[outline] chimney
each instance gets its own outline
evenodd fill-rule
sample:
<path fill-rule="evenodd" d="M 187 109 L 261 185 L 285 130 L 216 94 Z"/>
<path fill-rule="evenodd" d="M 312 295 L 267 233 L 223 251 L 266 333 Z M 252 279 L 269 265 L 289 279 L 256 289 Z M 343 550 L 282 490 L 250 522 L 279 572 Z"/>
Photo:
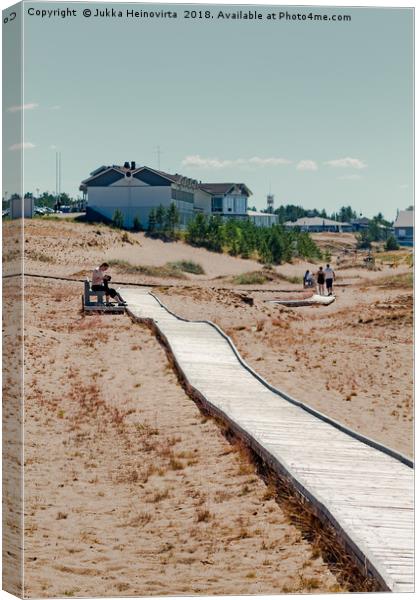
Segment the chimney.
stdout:
<path fill-rule="evenodd" d="M 135 161 L 131 161 L 131 170 L 135 170 L 136 166 L 136 165 Z"/>
<path fill-rule="evenodd" d="M 130 167 L 129 162 L 127 161 L 125 162 L 124 163 L 124 167 L 125 169 L 129 169 Z"/>

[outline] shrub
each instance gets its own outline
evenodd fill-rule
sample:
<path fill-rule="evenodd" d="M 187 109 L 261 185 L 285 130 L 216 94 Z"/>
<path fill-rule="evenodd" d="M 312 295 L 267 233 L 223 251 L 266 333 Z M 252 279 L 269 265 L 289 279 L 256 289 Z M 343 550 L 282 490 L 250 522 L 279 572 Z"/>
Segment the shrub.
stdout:
<path fill-rule="evenodd" d="M 151 235 L 155 234 L 156 228 L 156 213 L 155 209 L 152 209 L 149 214 L 147 232 Z"/>
<path fill-rule="evenodd" d="M 264 273 L 257 271 L 253 271 L 255 272 L 250 272 L 241 274 L 233 278 L 233 283 L 240 285 L 249 285 L 251 284 L 258 285 L 266 283 L 268 279 Z"/>
<path fill-rule="evenodd" d="M 399 250 L 399 245 L 394 235 L 390 235 L 386 240 L 385 242 L 384 249 L 387 251 Z"/>
<path fill-rule="evenodd" d="M 357 248 L 360 249 L 370 249 L 371 247 L 371 238 L 368 231 L 362 231 L 361 233 L 356 235 L 357 244 Z"/>
<path fill-rule="evenodd" d="M 122 229 L 124 226 L 124 217 L 122 212 L 118 209 L 114 211 L 114 214 L 112 219 L 112 223 L 114 227 Z"/>
<path fill-rule="evenodd" d="M 133 230 L 137 232 L 140 231 L 141 231 L 142 228 L 140 220 L 138 217 L 139 216 L 135 216 L 133 220 Z"/>
<path fill-rule="evenodd" d="M 168 266 L 175 268 L 173 269 L 178 269 L 184 272 L 195 274 L 205 274 L 203 267 L 199 264 L 192 261 L 184 260 L 173 262 L 168 263 Z"/>
<path fill-rule="evenodd" d="M 176 236 L 176 230 L 178 226 L 180 221 L 180 217 L 179 212 L 174 202 L 172 202 L 166 212 L 165 210 L 164 225 L 164 229 L 167 235 L 173 240 Z"/>

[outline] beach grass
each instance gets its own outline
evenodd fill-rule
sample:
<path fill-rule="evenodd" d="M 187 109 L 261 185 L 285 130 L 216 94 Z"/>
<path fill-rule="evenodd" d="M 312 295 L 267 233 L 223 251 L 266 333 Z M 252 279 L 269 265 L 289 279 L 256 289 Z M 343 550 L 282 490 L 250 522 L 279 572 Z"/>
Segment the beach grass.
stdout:
<path fill-rule="evenodd" d="M 250 272 L 243 273 L 232 278 L 232 283 L 239 285 L 264 284 L 271 279 L 261 271 L 252 271 Z"/>
<path fill-rule="evenodd" d="M 202 266 L 198 263 L 188 260 L 181 260 L 179 261 L 166 263 L 168 267 L 179 270 L 183 272 L 199 275 L 205 274 L 205 271 Z"/>
<path fill-rule="evenodd" d="M 117 268 L 125 273 L 146 275 L 152 277 L 167 277 L 181 279 L 185 279 L 186 277 L 179 267 L 173 266 L 173 263 L 167 263 L 161 266 L 156 266 L 138 265 L 130 263 L 129 261 L 117 259 L 111 259 L 107 261 L 110 266 Z"/>

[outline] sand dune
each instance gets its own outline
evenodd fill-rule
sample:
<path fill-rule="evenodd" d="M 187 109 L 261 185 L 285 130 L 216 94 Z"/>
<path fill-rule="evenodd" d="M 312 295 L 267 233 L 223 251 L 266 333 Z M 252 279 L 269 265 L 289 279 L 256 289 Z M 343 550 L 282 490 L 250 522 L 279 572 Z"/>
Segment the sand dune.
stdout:
<path fill-rule="evenodd" d="M 25 518 L 26 541 L 25 576 L 27 597 L 207 594 L 267 594 L 291 591 L 307 592 L 344 590 L 319 554 L 319 550 L 303 539 L 302 534 L 290 521 L 239 446 L 229 444 L 213 420 L 203 416 L 180 387 L 161 347 L 149 331 L 131 323 L 125 315 L 81 318 L 78 312 L 77 285 L 32 281 L 28 285 L 26 389 Z"/>
<path fill-rule="evenodd" d="M 125 315 L 80 317 L 81 284 L 27 278 L 26 345 L 25 463 L 26 593 L 29 597 L 109 595 L 260 594 L 364 589 L 345 579 L 347 571 L 324 561 L 317 544 L 310 543 L 292 521 L 285 505 L 274 501 L 273 492 L 258 476 L 244 449 L 229 443 L 213 420 L 204 417 L 179 385 L 162 349 L 149 331 L 131 323 Z M 318 266 L 299 261 L 263 272 L 272 279 L 256 285 L 239 285 L 233 276 L 263 270 L 260 263 L 196 249 L 181 242 L 167 243 L 97 225 L 38 219 L 26 223 L 25 270 L 49 276 L 84 277 L 102 260 L 117 261 L 112 268 L 113 281 L 153 283 L 158 296 L 176 313 L 191 319 L 209 319 L 219 324 L 233 339 L 245 359 L 271 383 L 359 431 L 405 453 L 412 455 L 412 297 L 410 260 L 406 253 L 382 257 L 374 271 L 364 268 L 361 259 L 341 261 L 341 271 L 333 251 L 332 262 L 337 272 L 337 302 L 327 307 L 284 308 L 264 301 L 302 294 L 300 279 L 305 269 Z M 186 259 L 200 264 L 205 274 L 168 276 L 167 263 Z M 337 253 L 343 245 L 351 249 L 355 237 L 328 237 L 324 242 Z M 13 258 L 14 247 L 6 248 L 6 260 Z"/>

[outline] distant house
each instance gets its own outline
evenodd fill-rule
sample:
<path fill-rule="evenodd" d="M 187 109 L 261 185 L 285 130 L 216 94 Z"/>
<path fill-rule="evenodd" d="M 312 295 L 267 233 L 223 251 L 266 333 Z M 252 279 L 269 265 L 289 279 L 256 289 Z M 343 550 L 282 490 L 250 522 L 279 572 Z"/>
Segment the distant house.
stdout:
<path fill-rule="evenodd" d="M 253 194 L 244 183 L 200 183 L 199 187 L 201 191 L 207 193 L 211 199 L 211 204 L 206 206 L 205 212 L 208 214 L 219 215 L 223 218 L 232 218 L 247 219 L 248 198 Z M 197 206 L 200 207 L 202 206 L 198 197 L 197 200 Z"/>
<path fill-rule="evenodd" d="M 352 228 L 353 232 L 358 232 L 366 230 L 369 228 L 370 221 L 371 220 L 365 217 L 361 217 L 361 218 L 354 219 L 350 221 Z"/>
<path fill-rule="evenodd" d="M 400 245 L 413 246 L 414 240 L 414 210 L 400 210 L 398 214 L 393 226 L 394 233 L 397 240 Z"/>
<path fill-rule="evenodd" d="M 303 217 L 294 222 L 288 221 L 283 224 L 286 229 L 292 229 L 297 228 L 301 231 L 306 232 L 352 232 L 352 227 L 350 223 L 336 221 L 326 218 L 315 216 L 317 217 Z"/>
<path fill-rule="evenodd" d="M 32 218 L 34 214 L 34 200 L 31 195 L 27 195 L 22 199 L 18 194 L 14 194 L 10 200 L 10 219 L 28 218 Z"/>
<path fill-rule="evenodd" d="M 250 221 L 259 227 L 270 227 L 278 223 L 278 214 L 260 212 L 252 210 L 248 210 L 247 214 Z"/>
<path fill-rule="evenodd" d="M 143 228 L 147 228 L 150 211 L 161 205 L 166 208 L 175 203 L 180 215 L 180 224 L 183 228 L 195 214 L 199 212 L 209 215 L 219 215 L 223 218 L 247 218 L 248 197 L 253 193 L 243 183 L 203 183 L 179 174 L 171 174 L 145 166 L 138 167 L 135 162 L 125 162 L 123 166 L 115 165 L 101 167 L 92 172 L 88 178 L 82 181 L 80 188 L 87 202 L 86 217 L 91 220 L 106 220 L 111 221 L 116 210 L 120 210 L 123 215 L 125 227 L 132 228 L 134 219 L 138 218 Z"/>

